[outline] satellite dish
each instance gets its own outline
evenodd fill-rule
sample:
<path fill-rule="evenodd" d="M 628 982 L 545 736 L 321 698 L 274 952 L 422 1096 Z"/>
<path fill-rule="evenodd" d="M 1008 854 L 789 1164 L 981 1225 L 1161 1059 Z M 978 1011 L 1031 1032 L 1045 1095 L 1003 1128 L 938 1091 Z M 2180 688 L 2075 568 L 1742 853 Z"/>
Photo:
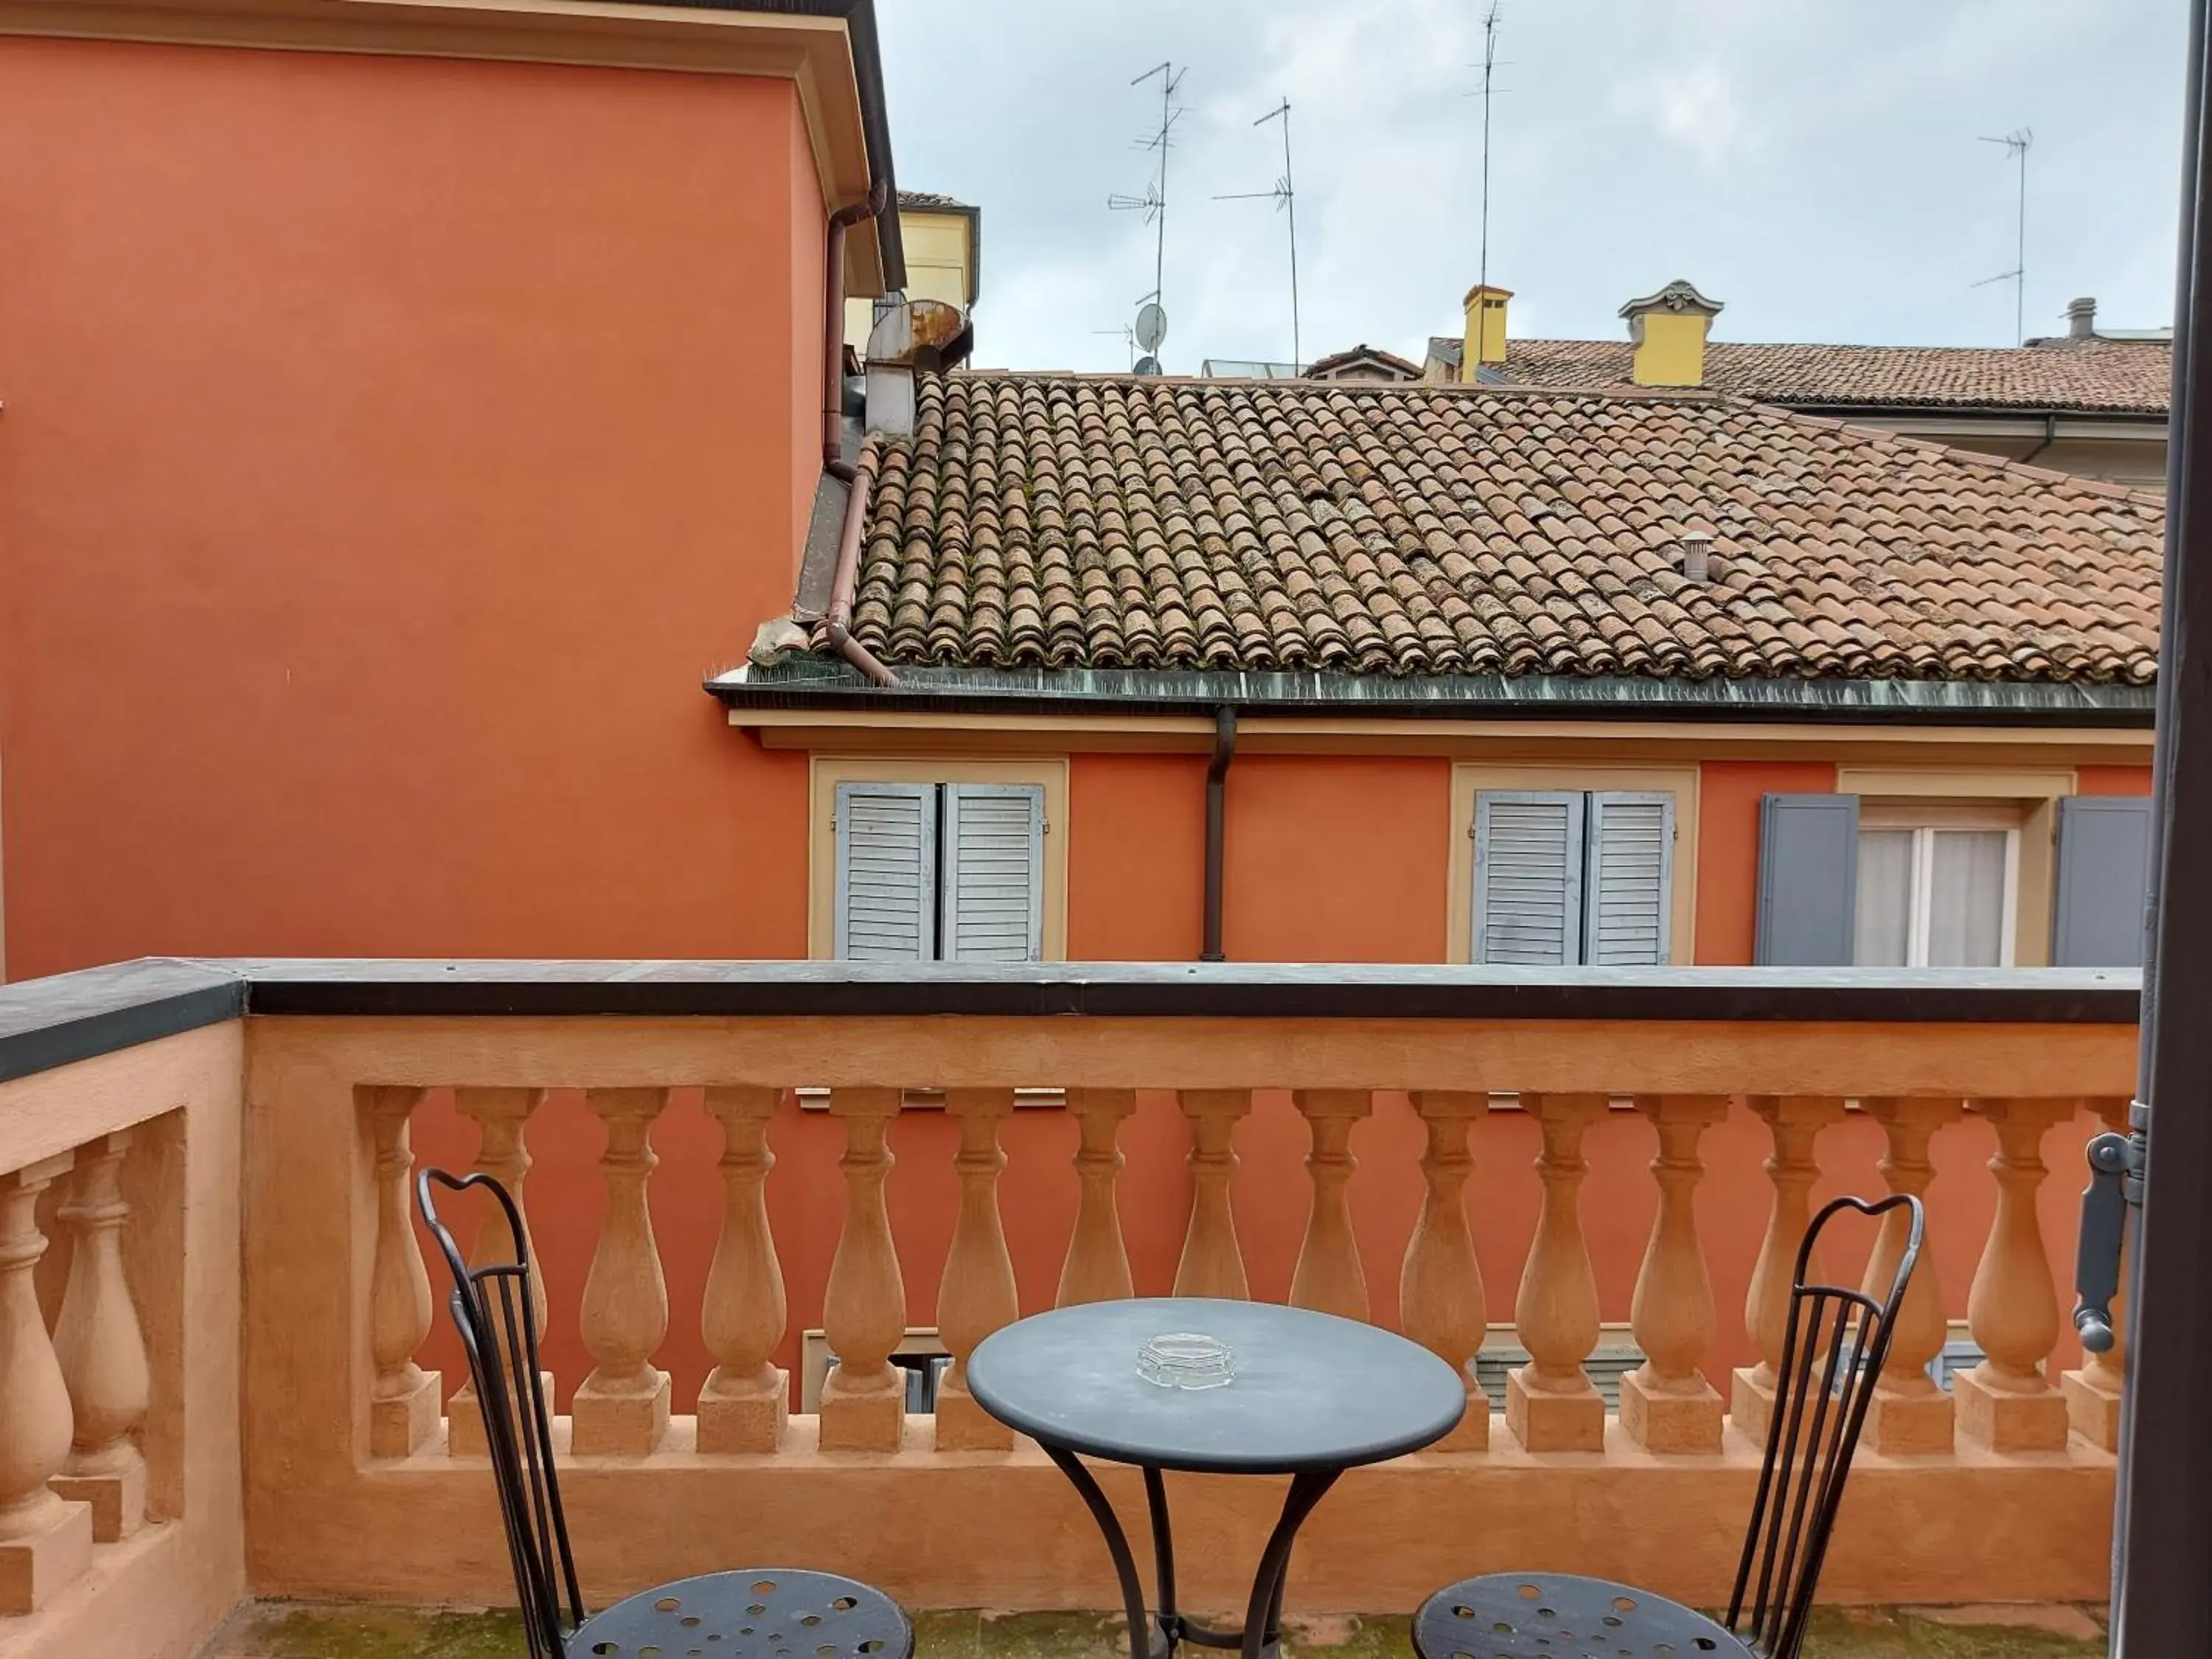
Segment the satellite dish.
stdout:
<path fill-rule="evenodd" d="M 1167 329 L 1167 319 L 1163 307 L 1157 302 L 1146 301 L 1136 314 L 1133 331 L 1138 346 L 1147 354 L 1155 353 L 1164 340 Z"/>
<path fill-rule="evenodd" d="M 1157 357 L 1148 355 L 1139 359 L 1133 368 L 1134 374 L 1155 376 L 1164 374 L 1163 368 Z"/>

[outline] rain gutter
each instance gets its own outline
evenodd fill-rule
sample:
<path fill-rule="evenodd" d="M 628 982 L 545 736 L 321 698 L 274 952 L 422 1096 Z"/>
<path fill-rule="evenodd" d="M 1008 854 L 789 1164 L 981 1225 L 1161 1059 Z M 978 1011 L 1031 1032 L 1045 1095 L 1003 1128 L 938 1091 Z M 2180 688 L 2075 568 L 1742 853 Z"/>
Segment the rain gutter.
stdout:
<path fill-rule="evenodd" d="M 1536 675 L 1406 678 L 1346 674 L 1121 670 L 983 670 L 921 666 L 902 668 L 895 692 L 822 659 L 807 659 L 767 671 L 750 665 L 707 680 L 704 689 L 732 709 L 1070 715 L 1115 713 L 1216 716 L 1226 706 L 1252 717 L 1316 716 L 1419 720 L 1649 720 L 2149 729 L 2156 696 L 2153 686 L 2062 682 L 1767 678 L 1672 679 Z"/>

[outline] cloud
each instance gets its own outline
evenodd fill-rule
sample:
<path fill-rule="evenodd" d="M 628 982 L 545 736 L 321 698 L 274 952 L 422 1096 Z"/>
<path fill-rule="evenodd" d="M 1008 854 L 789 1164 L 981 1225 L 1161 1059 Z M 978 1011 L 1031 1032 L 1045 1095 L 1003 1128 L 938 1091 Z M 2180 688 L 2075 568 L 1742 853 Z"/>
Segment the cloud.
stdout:
<path fill-rule="evenodd" d="M 1516 332 L 1613 337 L 1620 301 L 1682 275 L 1726 301 L 1723 337 L 1993 343 L 2012 338 L 2011 289 L 1972 283 L 2012 264 L 2015 175 L 1980 136 L 2032 126 L 2027 307 L 2032 331 L 2082 294 L 2115 325 L 2169 320 L 2185 20 L 2168 0 L 1855 0 L 1849 7 L 1743 0 L 1514 0 L 1504 15 L 1490 173 L 1489 276 L 1513 290 Z M 1039 368 L 1122 368 L 1128 355 L 1117 333 L 1154 281 L 1152 231 L 1104 205 L 1109 191 L 1142 191 L 1154 159 L 1136 143 L 1158 121 L 1156 84 L 1128 81 L 1164 58 L 1188 67 L 1170 173 L 1165 281 L 1170 372 L 1194 372 L 1205 356 L 1286 357 L 1291 349 L 1286 216 L 1264 201 L 1213 198 L 1270 188 L 1282 170 L 1279 129 L 1252 121 L 1286 96 L 1292 105 L 1302 347 L 1309 358 L 1362 340 L 1418 358 L 1429 332 L 1452 332 L 1481 258 L 1480 0 L 1128 0 L 1089 8 L 998 0 L 879 0 L 895 149 L 903 184 L 956 192 L 985 210 L 978 361 Z"/>
<path fill-rule="evenodd" d="M 1746 118 L 1734 95 L 1729 78 L 1718 64 L 1709 60 L 1661 82 L 1650 99 L 1662 132 L 1698 156 L 1708 168 L 1718 168 L 1739 146 L 1746 135 Z"/>

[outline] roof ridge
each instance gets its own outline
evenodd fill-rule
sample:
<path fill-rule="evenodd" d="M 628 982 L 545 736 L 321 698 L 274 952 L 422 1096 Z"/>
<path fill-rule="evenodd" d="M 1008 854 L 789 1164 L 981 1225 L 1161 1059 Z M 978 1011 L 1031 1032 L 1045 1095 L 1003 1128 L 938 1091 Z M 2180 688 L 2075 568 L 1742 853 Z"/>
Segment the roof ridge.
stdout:
<path fill-rule="evenodd" d="M 2088 340 L 2055 338 L 2016 346 L 1808 340 L 1755 340 L 1708 338 L 1707 349 L 1839 350 L 1880 352 L 1973 352 L 2047 356 L 2055 350 L 2100 346 L 2135 347 L 2148 346 L 2171 349 L 2171 338 L 2116 338 L 2100 336 Z M 1595 346 L 1632 350 L 1632 343 L 1625 337 L 1522 336 L 1509 340 L 1508 348 L 1529 345 Z M 1443 340 L 1458 337 L 1432 334 L 1431 339 Z"/>
<path fill-rule="evenodd" d="M 1055 382 L 1130 384 L 1146 386 L 1232 386 L 1294 394 L 1385 393 L 1448 396 L 1464 395 L 1643 403 L 1677 401 L 1699 404 L 1723 400 L 1732 395 L 1714 388 L 1639 386 L 1555 386 L 1528 384 L 1462 383 L 1435 381 L 1318 380 L 1309 378 L 1183 374 L 1048 368 L 962 368 L 922 373 L 947 380 L 1033 380 Z"/>

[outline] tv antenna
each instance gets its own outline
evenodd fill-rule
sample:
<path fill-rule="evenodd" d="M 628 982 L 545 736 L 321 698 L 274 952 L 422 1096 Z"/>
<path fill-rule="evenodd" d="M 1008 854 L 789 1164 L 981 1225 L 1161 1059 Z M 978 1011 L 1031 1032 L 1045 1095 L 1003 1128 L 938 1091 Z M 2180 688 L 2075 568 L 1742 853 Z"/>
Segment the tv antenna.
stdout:
<path fill-rule="evenodd" d="M 1482 106 L 1478 287 L 1487 289 L 1487 260 L 1490 189 L 1491 119 L 1498 31 L 1502 5 L 1492 0 L 1483 21 L 1484 52 L 1480 94 Z M 1476 363 L 1465 366 L 1462 372 L 1468 381 L 1475 379 L 1486 356 L 1486 326 L 1492 307 L 1486 302 L 1477 305 Z"/>
<path fill-rule="evenodd" d="M 1170 62 L 1164 62 L 1134 78 L 1129 84 L 1133 87 L 1158 76 L 1161 82 L 1162 109 L 1159 125 L 1152 134 L 1137 141 L 1138 149 L 1158 152 L 1157 181 L 1148 185 L 1141 196 L 1115 193 L 1107 198 L 1110 210 L 1140 212 L 1143 222 L 1156 225 L 1155 287 L 1145 298 L 1156 302 L 1163 300 L 1164 234 L 1167 163 L 1173 127 L 1182 113 L 1175 100 L 1185 70 L 1179 70 Z"/>
<path fill-rule="evenodd" d="M 1130 362 L 1133 366 L 1137 355 L 1135 331 L 1127 324 L 1115 328 L 1092 330 L 1091 333 L 1096 336 L 1117 337 L 1124 342 Z"/>
<path fill-rule="evenodd" d="M 2016 293 L 2015 323 L 2015 345 L 2024 344 L 2025 228 L 2027 157 L 2034 138 L 2031 129 L 2023 127 L 2000 137 L 1984 137 L 1978 141 L 2004 146 L 2008 160 L 2018 161 L 2018 205 L 2015 266 L 2011 270 L 1982 280 L 1971 286 L 1979 287 L 2009 280 L 2014 282 Z"/>
<path fill-rule="evenodd" d="M 1292 180 L 1289 101 L 1286 97 L 1275 107 L 1254 121 L 1255 127 L 1279 118 L 1282 123 L 1285 157 L 1285 170 L 1272 189 L 1255 192 L 1243 192 L 1217 196 L 1214 199 L 1272 199 L 1288 216 L 1290 257 L 1289 262 L 1293 344 L 1292 366 L 1294 373 L 1302 372 L 1304 366 L 1299 319 L 1294 188 Z"/>

